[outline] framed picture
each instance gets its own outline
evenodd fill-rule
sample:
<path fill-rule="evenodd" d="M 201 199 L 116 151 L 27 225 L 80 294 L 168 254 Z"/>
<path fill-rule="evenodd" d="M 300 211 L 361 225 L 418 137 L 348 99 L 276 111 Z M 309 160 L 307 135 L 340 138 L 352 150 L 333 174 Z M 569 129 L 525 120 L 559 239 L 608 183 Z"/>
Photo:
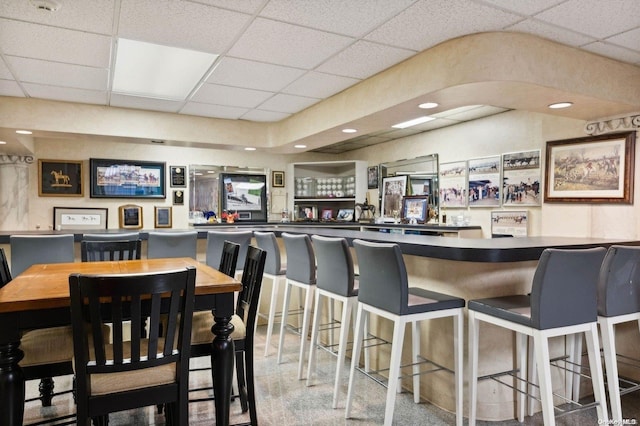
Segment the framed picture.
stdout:
<path fill-rule="evenodd" d="M 284 187 L 285 185 L 284 178 L 285 174 L 284 171 L 272 171 L 272 187 Z"/>
<path fill-rule="evenodd" d="M 179 190 L 175 190 L 174 192 L 173 190 L 173 205 L 183 205 L 184 203 L 184 191 Z"/>
<path fill-rule="evenodd" d="M 587 203 L 610 203 L 633 204 L 633 187 L 635 143 L 635 131 L 580 138 L 546 142 L 545 189 L 544 202 Z"/>
<path fill-rule="evenodd" d="M 367 175 L 368 189 L 377 189 L 379 185 L 378 181 L 379 179 L 379 170 L 378 166 L 372 166 L 367 168 Z"/>
<path fill-rule="evenodd" d="M 439 171 L 439 199 L 441 208 L 461 208 L 467 206 L 468 199 L 467 188 L 467 161 L 460 161 L 458 162 L 444 163 L 440 164 Z"/>
<path fill-rule="evenodd" d="M 119 207 L 119 227 L 127 229 L 139 229 L 143 227 L 142 207 L 137 205 L 130 204 L 128 205 L 124 205 Z"/>
<path fill-rule="evenodd" d="M 503 173 L 502 186 L 502 206 L 541 206 L 541 171 L 540 150 L 533 150 L 510 153 L 506 153 L 502 155 L 502 169 Z"/>
<path fill-rule="evenodd" d="M 347 208 L 343 209 L 339 209 L 337 215 L 336 220 L 341 221 L 350 222 L 354 220 L 354 213 L 355 209 Z"/>
<path fill-rule="evenodd" d="M 230 174 L 224 173 L 220 175 L 221 195 L 221 203 L 222 209 L 230 213 L 238 213 L 238 220 L 243 221 L 267 222 L 266 190 L 267 184 L 266 175 L 246 174 Z"/>
<path fill-rule="evenodd" d="M 399 220 L 402 207 L 402 200 L 406 193 L 407 175 L 391 177 L 383 177 L 382 186 L 383 184 L 382 193 L 382 215 L 383 219 Z"/>
<path fill-rule="evenodd" d="M 90 177 L 91 181 L 90 198 L 166 198 L 165 187 L 165 163 L 141 161 L 137 161 L 106 159 L 91 159 L 90 160 Z"/>
<path fill-rule="evenodd" d="M 491 229 L 492 237 L 526 237 L 528 234 L 528 213 L 526 210 L 522 211 L 491 211 Z"/>
<path fill-rule="evenodd" d="M 322 209 L 321 215 L 321 219 L 324 220 L 328 221 L 333 219 L 333 210 L 331 209 Z"/>
<path fill-rule="evenodd" d="M 500 206 L 501 199 L 500 192 L 502 185 L 500 181 L 500 176 L 501 156 L 496 156 L 486 157 L 468 160 L 468 197 L 469 207 L 493 207 Z"/>
<path fill-rule="evenodd" d="M 404 196 L 402 202 L 402 212 L 401 217 L 403 221 L 411 222 L 414 221 L 423 225 L 428 219 L 428 196 L 420 195 L 416 196 Z"/>
<path fill-rule="evenodd" d="M 170 166 L 170 187 L 186 187 L 186 166 Z"/>
<path fill-rule="evenodd" d="M 58 230 L 74 230 L 79 229 L 88 230 L 107 229 L 108 225 L 108 208 L 91 208 L 69 207 L 53 207 L 53 229 Z"/>
<path fill-rule="evenodd" d="M 82 161 L 44 160 L 38 160 L 38 196 L 52 196 L 83 197 L 83 178 Z"/>
<path fill-rule="evenodd" d="M 297 208 L 297 219 L 305 221 L 314 221 L 318 219 L 317 207 L 312 205 L 298 205 Z"/>
<path fill-rule="evenodd" d="M 163 206 L 161 207 L 156 206 L 154 209 L 154 228 L 172 228 L 172 208 Z"/>

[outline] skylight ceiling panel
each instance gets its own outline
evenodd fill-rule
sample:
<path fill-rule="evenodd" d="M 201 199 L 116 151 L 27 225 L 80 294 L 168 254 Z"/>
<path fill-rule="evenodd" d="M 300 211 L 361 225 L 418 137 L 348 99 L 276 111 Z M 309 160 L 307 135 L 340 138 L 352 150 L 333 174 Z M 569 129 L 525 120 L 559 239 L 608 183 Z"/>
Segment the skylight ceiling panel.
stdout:
<path fill-rule="evenodd" d="M 260 91 L 251 89 L 247 89 L 211 84 L 203 84 L 191 99 L 192 101 L 206 103 L 221 105 L 249 108 L 255 108 L 274 94 L 272 92 Z"/>
<path fill-rule="evenodd" d="M 344 48 L 355 40 L 351 38 L 261 18 L 257 18 L 249 27 L 229 52 L 231 56 L 311 70 L 336 52 Z"/>
<path fill-rule="evenodd" d="M 218 54 L 226 50 L 251 18 L 249 15 L 191 2 L 179 1 L 135 0 L 137 1 L 122 1 L 119 23 L 119 37 L 130 39 Z"/>
<path fill-rule="evenodd" d="M 320 101 L 320 99 L 303 97 L 283 94 L 276 94 L 263 103 L 259 106 L 262 109 L 272 111 L 288 113 L 296 113 Z"/>
<path fill-rule="evenodd" d="M 2 52 L 6 55 L 17 56 L 103 68 L 107 68 L 110 62 L 111 38 L 106 36 L 22 22 L 0 19 L 0 36 Z"/>
<path fill-rule="evenodd" d="M 323 73 L 310 71 L 292 83 L 282 90 L 285 93 L 302 96 L 321 98 L 327 98 L 359 82 L 360 80 L 352 78 Z"/>
<path fill-rule="evenodd" d="M 21 82 L 27 82 L 47 85 L 69 87 L 100 91 L 106 91 L 108 88 L 108 70 L 103 68 L 97 68 L 78 65 L 59 63 L 34 59 L 7 56 L 8 61 L 19 77 Z"/>
<path fill-rule="evenodd" d="M 250 110 L 246 108 L 231 107 L 227 106 L 209 104 L 194 102 L 188 102 L 179 112 L 183 114 L 207 117 L 229 119 L 239 119 L 244 114 Z"/>
<path fill-rule="evenodd" d="M 358 41 L 328 60 L 317 68 L 318 71 L 349 77 L 360 79 L 365 79 L 394 65 L 418 53 L 411 50 L 392 47 L 376 43 L 365 41 Z"/>
<path fill-rule="evenodd" d="M 59 86 L 51 86 L 29 83 L 24 83 L 23 86 L 29 95 L 30 97 L 37 98 L 68 102 L 85 103 L 90 104 L 103 105 L 107 104 L 107 91 L 97 91 L 82 89 L 61 87 Z"/>
<path fill-rule="evenodd" d="M 179 101 L 175 101 L 134 96 L 122 95 L 123 94 L 112 93 L 111 97 L 110 106 L 158 111 L 177 113 L 183 102 Z"/>
<path fill-rule="evenodd" d="M 466 0 L 420 0 L 400 14 L 367 35 L 365 39 L 399 47 L 420 51 L 450 39 L 468 34 L 504 28 L 521 20 L 521 16 L 481 4 L 471 3 Z"/>
<path fill-rule="evenodd" d="M 415 0 L 351 0 L 347 1 L 341 0 L 326 0 L 298 1 L 293 8 L 291 0 L 270 0 L 259 14 L 262 16 L 303 26 L 356 37 L 364 35 L 380 24 L 394 16 L 412 4 Z"/>
<path fill-rule="evenodd" d="M 300 69 L 235 58 L 226 57 L 219 62 L 211 76 L 207 79 L 207 83 L 264 90 L 277 92 L 301 76 L 305 71 Z"/>

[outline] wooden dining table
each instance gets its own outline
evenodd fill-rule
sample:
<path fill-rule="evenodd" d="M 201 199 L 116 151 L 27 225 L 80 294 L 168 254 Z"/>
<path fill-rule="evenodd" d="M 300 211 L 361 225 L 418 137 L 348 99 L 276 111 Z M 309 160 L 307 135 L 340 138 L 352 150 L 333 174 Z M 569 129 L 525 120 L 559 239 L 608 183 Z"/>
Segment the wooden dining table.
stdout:
<path fill-rule="evenodd" d="M 33 265 L 0 289 L 0 426 L 19 426 L 23 424 L 25 392 L 25 377 L 19 365 L 24 353 L 19 349 L 21 331 L 71 324 L 68 276 L 73 273 L 88 274 L 121 274 L 150 273 L 174 270 L 192 266 L 196 268 L 195 310 L 211 310 L 214 318 L 211 361 L 215 403 L 216 425 L 229 425 L 229 419 L 232 377 L 234 358 L 234 345 L 230 336 L 233 330 L 230 320 L 234 311 L 234 291 L 241 291 L 241 282 L 191 258 L 166 258 L 99 262 L 82 262 Z"/>

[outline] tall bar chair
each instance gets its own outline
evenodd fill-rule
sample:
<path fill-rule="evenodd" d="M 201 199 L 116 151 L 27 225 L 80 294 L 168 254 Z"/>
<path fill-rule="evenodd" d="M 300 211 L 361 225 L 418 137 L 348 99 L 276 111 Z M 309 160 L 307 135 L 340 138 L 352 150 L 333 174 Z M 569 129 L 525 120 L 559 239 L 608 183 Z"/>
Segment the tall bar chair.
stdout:
<path fill-rule="evenodd" d="M 397 244 L 381 243 L 373 243 L 357 239 L 353 241 L 359 266 L 358 304 L 355 334 L 346 405 L 345 418 L 351 418 L 355 374 L 363 344 L 365 330 L 365 316 L 373 314 L 390 320 L 394 323 L 388 379 L 384 424 L 392 425 L 396 393 L 400 390 L 401 357 L 406 323 L 412 325 L 412 355 L 411 360 L 414 402 L 420 403 L 420 375 L 440 370 L 448 370 L 442 366 L 420 356 L 420 322 L 424 320 L 449 317 L 453 318 L 454 375 L 456 418 L 456 425 L 461 426 L 463 418 L 463 310 L 465 303 L 463 299 L 416 287 L 409 287 L 408 276 L 400 248 Z M 423 372 L 420 371 L 421 366 L 429 364 L 436 368 Z"/>
<path fill-rule="evenodd" d="M 353 260 L 346 238 L 332 238 L 313 235 L 312 240 L 316 255 L 317 271 L 317 278 L 309 357 L 307 373 L 307 386 L 310 386 L 316 367 L 316 355 L 319 336 L 321 329 L 327 331 L 332 335 L 336 327 L 340 327 L 340 333 L 337 352 L 333 347 L 331 338 L 328 350 L 337 355 L 337 363 L 332 404 L 332 408 L 337 408 L 340 381 L 344 367 L 347 347 L 350 321 L 358 301 L 358 283 L 355 279 Z M 331 306 L 335 300 L 342 303 L 342 314 L 339 323 L 335 325 L 332 309 L 328 323 L 320 325 L 321 310 L 321 302 L 324 297 Z"/>
<path fill-rule="evenodd" d="M 151 259 L 160 258 L 169 258 L 186 257 L 197 258 L 197 245 L 198 231 L 192 231 L 170 232 L 159 232 L 153 231 L 148 233 L 147 248 L 147 258 Z"/>
<path fill-rule="evenodd" d="M 275 233 L 254 231 L 254 236 L 257 246 L 267 253 L 267 257 L 265 265 L 263 277 L 272 281 L 272 288 L 269 309 L 267 316 L 267 330 L 264 356 L 269 356 L 270 342 L 276 317 L 282 317 L 282 312 L 277 310 L 278 295 L 280 291 L 280 285 L 286 281 L 286 264 L 281 261 L 281 256 Z"/>
<path fill-rule="evenodd" d="M 305 234 L 292 234 L 283 232 L 281 236 L 284 242 L 287 259 L 287 264 L 285 290 L 278 349 L 277 362 L 282 364 L 282 357 L 285 333 L 287 326 L 287 319 L 290 313 L 302 315 L 303 319 L 300 331 L 301 339 L 299 356 L 298 379 L 303 379 L 303 371 L 304 359 L 308 342 L 307 336 L 309 329 L 309 322 L 314 290 L 316 286 L 316 273 L 315 254 L 310 237 Z M 296 287 L 301 291 L 305 291 L 305 299 L 302 307 L 290 312 L 291 287 Z"/>
<path fill-rule="evenodd" d="M 526 368 L 526 344 L 528 335 L 533 338 L 534 360 L 537 370 L 537 379 L 530 377 L 528 381 L 536 381 L 540 395 L 544 425 L 555 426 L 553 392 L 550 365 L 549 338 L 584 333 L 587 344 L 595 402 L 579 409 L 595 406 L 599 421 L 607 422 L 607 405 L 605 397 L 602 370 L 600 362 L 597 328 L 597 314 L 596 291 L 600 269 L 606 250 L 601 248 L 575 250 L 545 249 L 540 258 L 533 280 L 531 293 L 527 295 L 514 295 L 468 301 L 469 331 L 469 426 L 474 425 L 476 420 L 478 375 L 479 327 L 482 321 L 516 332 L 516 374 L 518 397 L 518 420 L 523 422 L 527 380 L 524 372 Z M 496 377 L 503 373 L 497 373 L 490 376 Z"/>
<path fill-rule="evenodd" d="M 253 236 L 253 231 L 207 231 L 206 264 L 214 268 L 218 268 L 221 260 L 225 241 L 230 241 L 239 244 L 240 248 L 235 273 L 230 275 L 237 278 L 242 272 L 242 266 L 244 265 L 247 251 Z"/>

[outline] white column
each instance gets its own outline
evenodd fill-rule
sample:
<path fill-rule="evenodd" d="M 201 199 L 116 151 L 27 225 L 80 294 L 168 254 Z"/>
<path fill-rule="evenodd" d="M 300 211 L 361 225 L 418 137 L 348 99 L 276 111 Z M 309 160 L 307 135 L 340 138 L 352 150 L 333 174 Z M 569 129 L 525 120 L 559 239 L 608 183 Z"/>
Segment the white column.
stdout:
<path fill-rule="evenodd" d="M 24 230 L 28 229 L 29 214 L 29 167 L 34 157 L 0 156 L 0 157 L 0 230 Z M 29 161 L 25 161 L 28 157 Z"/>

